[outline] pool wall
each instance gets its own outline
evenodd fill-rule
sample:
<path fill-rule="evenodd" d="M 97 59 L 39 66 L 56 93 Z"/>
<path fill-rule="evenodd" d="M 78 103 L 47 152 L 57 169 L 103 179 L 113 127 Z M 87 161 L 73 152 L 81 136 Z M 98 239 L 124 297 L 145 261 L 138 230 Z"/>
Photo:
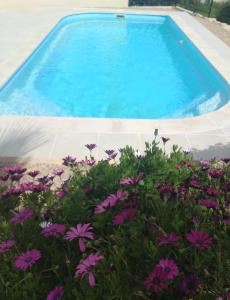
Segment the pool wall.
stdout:
<path fill-rule="evenodd" d="M 205 73 L 208 74 L 207 78 L 209 82 L 213 82 L 216 87 L 214 90 L 218 90 L 218 86 L 221 92 L 217 98 L 212 99 L 214 93 L 204 100 L 204 103 L 199 104 L 199 110 L 193 103 L 195 115 L 199 115 L 211 111 L 215 110 L 227 103 L 230 97 L 230 87 L 221 75 L 208 61 L 205 57 L 176 24 L 171 16 L 163 16 L 157 15 L 156 18 L 160 23 L 162 17 L 162 23 L 172 28 L 172 32 L 176 39 L 181 38 L 184 44 L 185 45 L 180 47 L 184 49 L 183 50 L 181 58 L 186 50 L 191 60 L 191 64 L 195 64 L 199 71 L 205 79 Z M 59 39 L 62 31 L 66 25 L 71 25 L 71 22 L 75 23 L 79 21 L 91 21 L 93 15 L 93 20 L 106 20 L 110 21 L 116 18 L 116 14 L 106 13 L 101 14 L 95 13 L 88 14 L 78 14 L 67 16 L 61 19 L 57 24 L 29 57 L 0 89 L 0 98 L 3 104 L 5 99 L 20 85 L 22 81 L 27 81 L 23 78 L 28 78 L 29 82 L 31 75 L 31 70 L 34 70 L 34 66 L 41 64 L 41 62 L 46 56 L 46 51 L 52 49 L 52 44 L 57 38 Z M 44 111 L 39 113 L 31 111 L 28 113 L 22 110 L 17 111 L 16 108 L 12 113 L 12 115 L 25 115 L 70 116 L 60 111 L 60 114 L 55 112 L 51 113 Z M 137 119 L 145 118 L 158 118 L 150 114 L 147 116 L 126 116 L 125 115 L 121 117 L 119 112 L 119 116 L 115 114 L 101 117 L 118 118 L 139 118 Z M 126 14 L 125 17 L 129 22 L 136 19 L 136 14 Z M 181 61 L 177 61 L 177 57 L 180 56 L 176 51 L 172 56 L 175 61 L 175 65 L 181 63 Z M 83 117 L 99 117 L 93 114 L 89 115 L 80 113 L 76 116 Z M 149 21 L 149 14 L 141 14 L 141 21 L 145 20 Z M 177 118 L 185 117 L 182 109 L 181 113 L 170 117 Z M 11 115 L 10 109 L 6 114 Z M 168 116 L 166 113 L 166 117 L 161 117 L 165 119 Z M 192 76 L 187 80 L 192 80 Z M 4 115 L 1 111 L 0 114 Z M 72 116 L 75 117 L 74 113 Z"/>

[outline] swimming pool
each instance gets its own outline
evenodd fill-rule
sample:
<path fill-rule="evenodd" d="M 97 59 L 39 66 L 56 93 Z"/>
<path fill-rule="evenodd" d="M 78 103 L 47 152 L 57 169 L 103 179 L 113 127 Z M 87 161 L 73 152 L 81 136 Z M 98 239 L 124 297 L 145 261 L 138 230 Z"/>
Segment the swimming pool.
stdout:
<path fill-rule="evenodd" d="M 90 117 L 103 118 L 127 118 L 142 119 L 165 118 L 179 118 L 204 114 L 217 109 L 227 103 L 230 98 L 230 89 L 228 84 L 198 50 L 179 28 L 169 16 L 124 15 L 124 17 L 113 14 L 81 14 L 63 18 L 33 54 L 3 87 L 0 92 L 0 115 L 64 116 Z"/>

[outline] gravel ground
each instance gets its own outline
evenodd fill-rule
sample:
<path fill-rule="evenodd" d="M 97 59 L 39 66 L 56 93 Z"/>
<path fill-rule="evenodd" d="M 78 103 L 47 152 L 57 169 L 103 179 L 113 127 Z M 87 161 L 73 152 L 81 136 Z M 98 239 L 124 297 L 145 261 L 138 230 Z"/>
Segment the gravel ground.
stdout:
<path fill-rule="evenodd" d="M 214 19 L 210 19 L 202 17 L 198 15 L 194 16 L 200 23 L 217 36 L 224 42 L 229 46 L 230 46 L 230 25 L 225 24 L 218 22 Z"/>

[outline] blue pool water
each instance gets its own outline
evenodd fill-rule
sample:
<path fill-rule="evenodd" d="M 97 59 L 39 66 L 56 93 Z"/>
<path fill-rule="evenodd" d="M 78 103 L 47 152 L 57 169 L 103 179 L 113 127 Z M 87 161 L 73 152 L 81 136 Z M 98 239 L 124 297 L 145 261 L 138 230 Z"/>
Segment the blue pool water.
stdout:
<path fill-rule="evenodd" d="M 163 118 L 179 118 L 204 114 L 217 109 L 227 103 L 230 98 L 230 88 L 228 84 L 207 60 L 202 55 L 170 17 L 159 16 L 127 15 L 122 19 L 113 14 L 81 14 L 67 17 L 61 20 L 32 55 L 3 87 L 0 92 L 0 115 L 6 115 L 69 116 L 107 118 L 138 118 L 142 119 Z"/>

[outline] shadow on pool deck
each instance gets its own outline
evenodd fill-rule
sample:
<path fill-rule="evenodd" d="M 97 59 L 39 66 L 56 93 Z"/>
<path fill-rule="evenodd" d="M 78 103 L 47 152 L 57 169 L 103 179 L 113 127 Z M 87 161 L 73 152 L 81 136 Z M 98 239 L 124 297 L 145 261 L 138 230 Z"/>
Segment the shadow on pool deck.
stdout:
<path fill-rule="evenodd" d="M 194 149 L 192 149 L 192 154 L 193 152 L 194 159 L 211 159 L 215 158 L 218 159 L 225 158 L 229 158 L 230 156 L 230 143 L 223 145 L 225 144 L 217 143 L 219 144 L 212 145 L 205 149 L 200 150 Z"/>
<path fill-rule="evenodd" d="M 31 129 L 26 129 L 22 125 L 18 125 L 18 129 L 14 129 L 0 128 L 0 162 L 23 163 L 28 162 L 36 157 L 36 151 L 40 148 L 42 148 L 45 144 L 49 142 L 48 137 L 42 132 L 36 129 L 31 126 Z"/>

